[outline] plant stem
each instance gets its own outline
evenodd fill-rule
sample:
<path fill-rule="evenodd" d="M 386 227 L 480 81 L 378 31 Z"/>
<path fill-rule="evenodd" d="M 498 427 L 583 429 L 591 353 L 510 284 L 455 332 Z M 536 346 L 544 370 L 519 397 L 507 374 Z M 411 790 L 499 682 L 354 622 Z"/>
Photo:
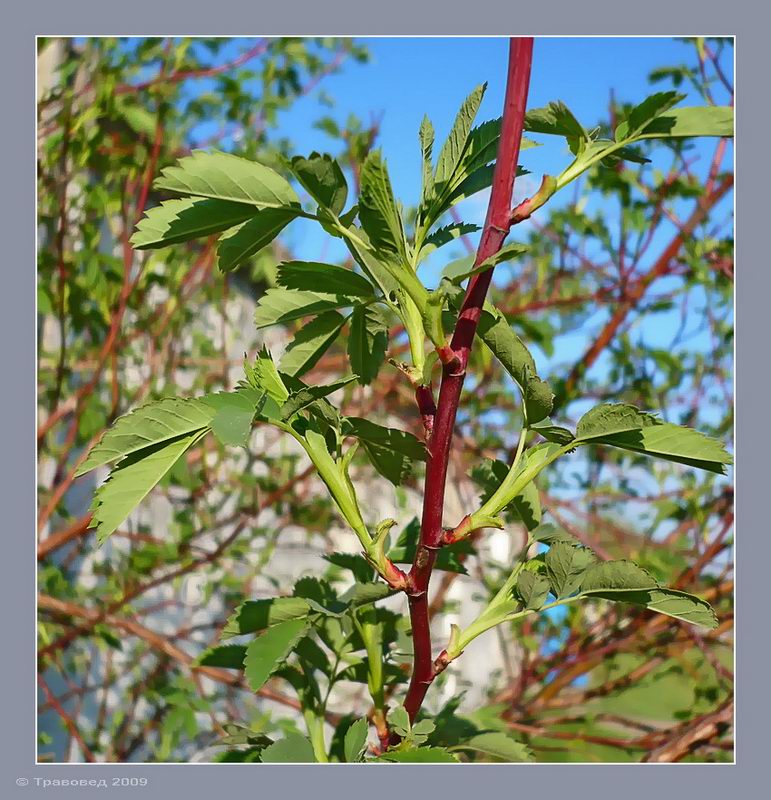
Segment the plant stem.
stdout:
<path fill-rule="evenodd" d="M 409 576 L 408 590 L 414 650 L 413 672 L 404 705 L 413 721 L 436 674 L 431 652 L 430 624 L 428 610 L 428 588 L 437 550 L 441 547 L 444 498 L 449 457 L 453 431 L 470 351 L 492 276 L 492 269 L 474 275 L 470 280 L 450 346 L 458 359 L 443 365 L 441 385 L 432 434 L 429 443 L 420 540 Z M 510 39 L 508 73 L 500 140 L 493 177 L 490 202 L 474 265 L 478 266 L 500 249 L 510 229 L 511 201 L 524 120 L 531 69 L 533 38 L 526 37 Z"/>

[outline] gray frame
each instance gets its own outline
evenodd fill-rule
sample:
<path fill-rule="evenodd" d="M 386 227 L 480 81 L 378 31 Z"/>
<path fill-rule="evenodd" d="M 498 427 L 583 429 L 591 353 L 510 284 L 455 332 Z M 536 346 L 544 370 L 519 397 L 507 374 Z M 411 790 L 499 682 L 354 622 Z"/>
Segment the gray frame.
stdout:
<path fill-rule="evenodd" d="M 220 0 L 208 10 L 178 1 L 138 0 L 119 6 L 85 0 L 37 1 L 5 15 L 1 78 L 6 111 L 2 150 L 4 186 L 1 195 L 6 289 L 1 298 L 0 330 L 8 388 L 4 405 L 4 462 L 5 550 L 10 573 L 0 585 L 6 643 L 0 687 L 3 697 L 1 789 L 6 796 L 34 796 L 50 787 L 59 796 L 89 796 L 92 787 L 56 785 L 53 781 L 97 780 L 123 776 L 148 777 L 149 785 L 141 790 L 143 797 L 207 797 L 226 786 L 229 793 L 260 797 L 318 795 L 377 798 L 408 793 L 460 797 L 471 791 L 521 795 L 537 791 L 539 796 L 650 798 L 652 793 L 701 797 L 755 796 L 764 782 L 761 776 L 767 684 L 764 679 L 767 621 L 757 600 L 764 584 L 771 539 L 760 523 L 764 516 L 763 465 L 765 386 L 767 355 L 766 298 L 771 296 L 771 278 L 761 240 L 768 225 L 757 224 L 769 201 L 761 194 L 763 170 L 749 167 L 751 159 L 768 160 L 760 138 L 769 128 L 767 26 L 761 7 L 702 0 L 646 0 L 637 7 L 607 0 L 530 4 L 499 0 L 473 0 L 473 13 L 464 19 L 461 0 L 393 0 L 369 7 L 364 3 L 303 1 L 265 6 L 244 0 Z M 739 386 L 737 436 L 737 518 L 742 526 L 738 560 L 737 608 L 742 613 L 737 644 L 737 765 L 509 765 L 388 767 L 388 781 L 372 767 L 273 767 L 256 772 L 247 765 L 35 765 L 35 535 L 35 331 L 34 36 L 39 35 L 108 35 L 113 33 L 167 35 L 323 34 L 354 35 L 673 35 L 716 34 L 737 36 L 738 105 L 737 190 L 740 278 L 736 286 Z"/>

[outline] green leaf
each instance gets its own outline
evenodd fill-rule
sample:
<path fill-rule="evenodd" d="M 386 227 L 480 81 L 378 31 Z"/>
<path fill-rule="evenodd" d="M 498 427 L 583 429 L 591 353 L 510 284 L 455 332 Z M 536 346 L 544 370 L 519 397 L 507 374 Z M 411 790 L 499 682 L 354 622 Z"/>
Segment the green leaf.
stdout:
<path fill-rule="evenodd" d="M 113 462 L 140 451 L 175 439 L 181 435 L 202 431 L 208 428 L 215 413 L 211 407 L 201 400 L 193 399 L 164 398 L 144 405 L 118 418 L 91 450 L 88 456 L 75 473 L 76 478 L 99 466 Z"/>
<path fill-rule="evenodd" d="M 732 459 L 720 442 L 692 429 L 662 422 L 651 415 L 641 412 L 633 406 L 621 404 L 605 404 L 596 407 L 583 416 L 577 426 L 577 443 L 590 442 L 596 444 L 604 444 L 721 474 L 725 473 L 725 465 L 732 464 Z"/>
<path fill-rule="evenodd" d="M 229 618 L 221 634 L 221 638 L 225 639 L 240 635 L 254 633 L 286 621 L 303 619 L 309 614 L 309 605 L 303 598 L 295 597 L 281 597 L 264 599 L 244 601 Z"/>
<path fill-rule="evenodd" d="M 712 608 L 707 602 L 693 595 L 679 591 L 661 587 L 654 589 L 624 590 L 596 590 L 582 591 L 582 595 L 601 598 L 617 602 L 624 602 L 645 607 L 652 611 L 697 625 L 713 629 L 717 627 L 718 621 Z"/>
<path fill-rule="evenodd" d="M 374 247 L 399 254 L 406 260 L 404 232 L 401 217 L 395 201 L 386 166 L 379 151 L 371 151 L 361 167 L 360 180 L 359 217 L 362 226 Z"/>
<path fill-rule="evenodd" d="M 422 163 L 421 208 L 425 208 L 432 193 L 434 184 L 432 154 L 435 135 L 433 125 L 428 117 L 424 115 L 419 131 L 419 138 L 421 149 Z"/>
<path fill-rule="evenodd" d="M 369 385 L 377 375 L 384 360 L 388 344 L 388 325 L 380 309 L 376 306 L 360 306 L 355 306 L 351 319 L 350 331 L 348 341 L 348 352 L 353 372 L 359 376 L 359 382 L 363 385 Z"/>
<path fill-rule="evenodd" d="M 442 147 L 438 157 L 435 178 L 435 190 L 438 195 L 445 184 L 449 181 L 459 164 L 466 147 L 471 129 L 487 87 L 486 83 L 475 88 L 464 101 L 459 110 L 447 139 Z"/>
<path fill-rule="evenodd" d="M 251 219 L 221 237 L 218 243 L 217 252 L 218 268 L 223 272 L 233 271 L 266 246 L 297 216 L 296 210 L 285 208 L 266 208 L 252 215 Z"/>
<path fill-rule="evenodd" d="M 223 645 L 209 648 L 199 655 L 194 664 L 200 666 L 218 667 L 222 668 L 243 669 L 243 664 L 246 653 L 246 647 L 241 645 Z"/>
<path fill-rule="evenodd" d="M 316 760 L 311 742 L 305 737 L 296 733 L 289 733 L 286 737 L 265 748 L 261 751 L 260 760 L 264 763 L 315 763 Z"/>
<path fill-rule="evenodd" d="M 363 760 L 363 756 L 367 746 L 368 728 L 368 724 L 366 719 L 357 719 L 347 730 L 344 739 L 344 747 L 345 761 L 348 763 L 355 763 Z"/>
<path fill-rule="evenodd" d="M 420 748 L 408 750 L 390 750 L 385 752 L 378 758 L 374 761 L 381 761 L 401 763 L 458 763 L 458 759 L 447 750 L 443 748 L 433 747 L 420 747 Z"/>
<path fill-rule="evenodd" d="M 550 585 L 548 579 L 544 576 L 529 570 L 523 570 L 519 575 L 517 579 L 517 591 L 524 604 L 526 609 L 537 611 L 543 606 L 548 596 Z"/>
<path fill-rule="evenodd" d="M 594 556 L 589 550 L 579 547 L 575 547 L 563 542 L 555 542 L 546 553 L 545 562 L 549 581 L 553 592 L 559 600 L 574 594 L 578 589 L 582 581 L 584 574 L 594 561 Z"/>
<path fill-rule="evenodd" d="M 633 137 L 655 119 L 681 101 L 686 96 L 675 91 L 667 91 L 653 94 L 632 109 L 626 119 L 616 128 L 615 134 L 616 142 Z"/>
<path fill-rule="evenodd" d="M 534 761 L 534 756 L 527 746 L 501 732 L 489 732 L 479 734 L 454 746 L 452 750 L 470 750 L 479 752 L 510 763 L 522 763 Z"/>
<path fill-rule="evenodd" d="M 649 123 L 636 138 L 646 139 L 707 136 L 730 137 L 734 135 L 734 121 L 733 108 L 726 106 L 707 106 L 703 107 L 682 107 L 668 111 Z"/>
<path fill-rule="evenodd" d="M 279 265 L 277 270 L 276 281 L 278 285 L 288 289 L 308 291 L 316 291 L 321 288 L 327 293 L 344 295 L 352 297 L 374 298 L 374 288 L 367 279 L 349 269 L 335 265 L 316 262 L 289 261 Z"/>
<path fill-rule="evenodd" d="M 266 630 L 248 645 L 244 665 L 247 682 L 252 691 L 257 692 L 277 669 L 281 667 L 297 643 L 307 630 L 307 621 L 303 618 L 298 618 L 275 624 Z"/>
<path fill-rule="evenodd" d="M 338 215 L 342 212 L 346 202 L 348 189 L 346 181 L 339 164 L 330 155 L 314 152 L 307 158 L 297 156 L 291 159 L 291 169 L 298 180 L 315 200 L 322 206 L 330 210 L 333 214 Z"/>
<path fill-rule="evenodd" d="M 211 422 L 211 430 L 223 445 L 229 445 L 246 447 L 257 408 L 257 402 L 260 396 L 253 390 L 242 389 L 234 392 L 223 392 L 206 396 L 201 400 L 215 409 L 215 414 Z"/>
<path fill-rule="evenodd" d="M 474 233 L 482 229 L 478 225 L 459 222 L 447 225 L 436 230 L 424 240 L 421 250 L 421 258 L 425 257 L 430 253 L 439 248 L 465 235 Z"/>
<path fill-rule="evenodd" d="M 222 152 L 206 152 L 199 150 L 179 160 L 178 165 L 165 168 L 155 183 L 155 188 L 162 189 L 181 194 L 229 201 L 264 208 L 279 208 L 299 205 L 299 199 L 287 181 L 271 169 L 257 162 Z"/>
<path fill-rule="evenodd" d="M 656 425 L 658 421 L 653 415 L 642 412 L 634 406 L 626 404 L 600 404 L 584 414 L 577 423 L 576 438 L 582 441 L 586 441 L 623 432 L 638 430 L 646 426 Z"/>
<path fill-rule="evenodd" d="M 331 294 L 308 291 L 297 291 L 282 289 L 269 289 L 260 299 L 255 314 L 255 326 L 259 329 L 276 324 L 289 322 L 309 316 L 317 315 L 327 311 L 357 304 L 356 298 L 338 294 Z"/>
<path fill-rule="evenodd" d="M 314 367 L 338 336 L 346 320 L 342 315 L 335 311 L 327 311 L 300 329 L 287 347 L 279 363 L 281 371 L 289 375 L 299 377 Z"/>
<path fill-rule="evenodd" d="M 106 481 L 96 491 L 91 509 L 93 513 L 91 527 L 96 529 L 97 540 L 100 545 L 108 538 L 150 492 L 184 453 L 205 435 L 206 429 L 191 432 L 132 453 L 121 461 L 112 471 Z"/>
<path fill-rule="evenodd" d="M 527 112 L 525 118 L 524 129 L 530 132 L 577 138 L 583 140 L 588 139 L 587 133 L 566 105 L 562 101 L 550 102 L 546 107 L 531 110 Z"/>
<path fill-rule="evenodd" d="M 247 220 L 257 212 L 254 208 L 240 203 L 200 198 L 187 198 L 164 201 L 160 205 L 146 211 L 130 240 L 133 247 L 137 249 L 148 249 L 159 248 L 224 231 Z"/>
<path fill-rule="evenodd" d="M 582 592 L 599 591 L 608 592 L 658 588 L 658 584 L 651 574 L 631 561 L 625 560 L 618 561 L 607 561 L 596 564 L 589 568 L 586 572 L 581 585 Z"/>
<path fill-rule="evenodd" d="M 423 461 L 427 458 L 425 445 L 413 435 L 407 432 L 381 426 L 366 419 L 354 417 L 345 417 L 342 433 L 346 436 L 354 436 L 359 440 L 377 471 L 398 486 L 411 471 L 415 461 Z"/>
<path fill-rule="evenodd" d="M 292 392 L 281 408 L 281 415 L 282 419 L 286 420 L 290 418 L 299 411 L 316 401 L 331 394 L 356 380 L 356 376 L 349 376 L 327 385 L 307 386 L 303 383 L 297 390 Z"/>

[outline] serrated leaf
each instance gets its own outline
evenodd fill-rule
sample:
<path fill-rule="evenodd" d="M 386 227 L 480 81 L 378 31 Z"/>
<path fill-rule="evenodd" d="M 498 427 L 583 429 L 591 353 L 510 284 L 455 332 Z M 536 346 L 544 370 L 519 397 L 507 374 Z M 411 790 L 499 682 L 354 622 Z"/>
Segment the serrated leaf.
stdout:
<path fill-rule="evenodd" d="M 582 595 L 600 598 L 617 602 L 624 602 L 645 607 L 652 611 L 697 625 L 713 629 L 718 626 L 718 621 L 714 611 L 706 601 L 685 592 L 660 587 L 655 589 L 621 590 L 594 590 L 582 591 Z"/>
<path fill-rule="evenodd" d="M 307 158 L 297 156 L 292 158 L 290 166 L 292 171 L 298 180 L 316 201 L 337 216 L 341 213 L 345 205 L 348 189 L 346 181 L 338 162 L 329 155 L 314 152 Z"/>
<path fill-rule="evenodd" d="M 549 580 L 544 576 L 529 570 L 523 570 L 519 575 L 517 581 L 517 591 L 524 604 L 526 609 L 537 611 L 543 606 L 548 596 L 550 587 Z"/>
<path fill-rule="evenodd" d="M 707 106 L 703 107 L 683 107 L 671 110 L 666 112 L 648 124 L 636 138 L 641 139 L 692 137 L 704 136 L 733 137 L 734 133 L 734 118 L 733 109 L 729 106 Z"/>
<path fill-rule="evenodd" d="M 442 187 L 452 176 L 459 164 L 468 142 L 469 135 L 486 89 L 486 83 L 476 87 L 467 97 L 462 104 L 457 114 L 450 132 L 439 153 L 435 176 L 435 183 L 436 191 L 440 192 Z"/>
<path fill-rule="evenodd" d="M 532 751 L 523 743 L 515 740 L 501 732 L 488 732 L 479 734 L 454 746 L 452 750 L 471 750 L 486 754 L 509 763 L 523 763 L 535 761 Z"/>
<path fill-rule="evenodd" d="M 377 375 L 384 360 L 388 344 L 388 325 L 380 309 L 376 306 L 360 306 L 355 306 L 351 319 L 350 331 L 348 341 L 348 352 L 352 371 L 359 376 L 359 382 L 363 385 L 369 385 Z"/>
<path fill-rule="evenodd" d="M 607 592 L 659 588 L 657 582 L 650 573 L 633 562 L 625 560 L 605 561 L 594 565 L 587 570 L 582 581 L 581 588 L 582 592 L 597 591 L 603 591 Z"/>
<path fill-rule="evenodd" d="M 589 550 L 579 547 L 575 547 L 563 542 L 556 542 L 550 548 L 545 557 L 547 573 L 552 590 L 555 596 L 560 599 L 573 595 L 578 589 L 582 581 L 584 574 L 594 561 L 594 556 Z"/>
<path fill-rule="evenodd" d="M 280 370 L 286 374 L 299 377 L 314 367 L 337 338 L 346 320 L 342 315 L 335 311 L 328 311 L 313 320 L 298 331 L 293 339 L 288 345 L 279 363 Z"/>
<path fill-rule="evenodd" d="M 345 761 L 348 763 L 355 763 L 361 761 L 367 746 L 368 726 L 366 719 L 358 719 L 347 729 L 344 739 L 344 749 Z"/>
<path fill-rule="evenodd" d="M 265 748 L 261 751 L 260 760 L 264 763 L 316 763 L 312 744 L 306 737 L 296 733 L 289 733 L 286 737 Z"/>
<path fill-rule="evenodd" d="M 335 294 L 341 294 L 352 297 L 370 298 L 374 297 L 374 288 L 366 278 L 350 270 L 340 266 L 317 262 L 288 261 L 279 265 L 277 270 L 276 281 L 279 286 L 289 289 L 308 291 L 316 291 L 322 288 L 326 293 Z"/>
<path fill-rule="evenodd" d="M 223 445 L 228 445 L 246 447 L 257 408 L 259 396 L 255 390 L 242 389 L 234 392 L 223 392 L 206 396 L 201 400 L 216 410 L 210 425 L 213 433 Z"/>
<path fill-rule="evenodd" d="M 616 128 L 615 136 L 617 142 L 634 136 L 660 115 L 682 100 L 686 96 L 675 91 L 667 91 L 653 94 L 632 109 L 625 120 Z"/>
<path fill-rule="evenodd" d="M 273 170 L 257 162 L 222 152 L 207 152 L 198 150 L 183 158 L 176 165 L 165 168 L 155 183 L 155 188 L 168 190 L 177 193 L 230 201 L 263 208 L 269 207 L 276 208 L 299 205 L 299 199 L 289 183 Z"/>
<path fill-rule="evenodd" d="M 247 682 L 252 691 L 257 692 L 277 669 L 282 666 L 296 644 L 305 633 L 307 629 L 307 622 L 304 618 L 300 618 L 278 623 L 268 628 L 248 645 L 244 662 L 245 674 Z"/>
<path fill-rule="evenodd" d="M 146 211 L 130 240 L 133 247 L 137 249 L 154 249 L 221 232 L 246 221 L 257 212 L 254 208 L 241 203 L 201 198 L 186 198 L 163 201 L 160 205 Z"/>
<path fill-rule="evenodd" d="M 305 618 L 309 611 L 309 606 L 303 598 L 295 597 L 281 597 L 264 599 L 243 601 L 229 618 L 221 634 L 221 638 L 225 639 L 240 635 L 254 633 L 283 622 Z"/>
<path fill-rule="evenodd" d="M 108 538 L 150 492 L 184 453 L 205 435 L 208 429 L 195 431 L 134 452 L 121 460 L 104 483 L 96 491 L 91 509 L 93 513 L 90 527 L 96 528 L 97 540 L 100 545 Z"/>
<path fill-rule="evenodd" d="M 577 443 L 587 442 L 604 444 L 721 474 L 725 473 L 725 465 L 732 464 L 732 459 L 720 442 L 692 429 L 662 422 L 651 415 L 641 412 L 633 406 L 621 404 L 607 404 L 596 407 L 582 417 L 577 426 Z"/>
<path fill-rule="evenodd" d="M 349 376 L 332 383 L 314 386 L 308 386 L 302 383 L 301 387 L 293 391 L 281 408 L 281 416 L 284 420 L 288 419 L 298 412 L 312 403 L 331 394 L 356 380 L 356 376 Z"/>
<path fill-rule="evenodd" d="M 426 457 L 425 445 L 413 435 L 407 432 L 381 426 L 366 419 L 353 417 L 345 417 L 343 425 L 343 435 L 356 437 L 362 445 L 375 469 L 395 485 L 399 485 L 411 472 L 415 461 L 424 461 Z"/>
<path fill-rule="evenodd" d="M 215 413 L 211 407 L 200 399 L 165 398 L 141 406 L 118 418 L 91 450 L 88 456 L 75 473 L 76 478 L 99 466 L 113 462 L 147 448 L 161 444 L 182 435 L 204 430 L 208 427 Z"/>
<path fill-rule="evenodd" d="M 421 250 L 421 258 L 423 258 L 435 250 L 465 235 L 474 233 L 482 229 L 478 225 L 460 222 L 449 224 L 436 230 L 424 240 Z"/>
<path fill-rule="evenodd" d="M 381 761 L 401 763 L 459 763 L 457 758 L 444 748 L 432 747 L 421 747 L 416 749 L 387 751 L 374 761 Z"/>
<path fill-rule="evenodd" d="M 403 223 L 393 193 L 386 166 L 379 151 L 371 151 L 361 167 L 360 178 L 359 217 L 363 228 L 375 248 L 397 253 L 406 258 Z"/>
<path fill-rule="evenodd" d="M 290 322 L 304 317 L 317 315 L 332 310 L 357 304 L 357 299 L 343 295 L 308 291 L 298 291 L 282 289 L 269 289 L 260 299 L 255 314 L 255 326 L 259 329 L 276 324 Z"/>
<path fill-rule="evenodd" d="M 249 220 L 221 237 L 217 247 L 218 268 L 223 272 L 233 271 L 273 241 L 278 235 L 297 215 L 296 210 L 284 208 L 266 208 L 256 212 Z"/>
<path fill-rule="evenodd" d="M 199 655 L 194 664 L 198 666 L 204 666 L 237 669 L 243 669 L 243 664 L 246 653 L 246 646 L 238 645 L 223 645 L 209 648 Z"/>
<path fill-rule="evenodd" d="M 524 126 L 524 130 L 531 132 L 569 137 L 573 137 L 584 140 L 588 138 L 585 130 L 565 104 L 561 101 L 555 101 L 542 108 L 532 109 L 526 113 Z"/>

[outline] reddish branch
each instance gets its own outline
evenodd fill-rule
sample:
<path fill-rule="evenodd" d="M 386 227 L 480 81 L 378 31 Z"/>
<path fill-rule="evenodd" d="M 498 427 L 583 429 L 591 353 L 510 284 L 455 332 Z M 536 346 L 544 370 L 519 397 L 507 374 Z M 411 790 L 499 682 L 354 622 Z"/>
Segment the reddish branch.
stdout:
<path fill-rule="evenodd" d="M 428 594 L 429 583 L 437 552 L 441 546 L 445 489 L 452 436 L 468 360 L 482 309 L 492 276 L 491 269 L 476 275 L 470 280 L 450 346 L 456 358 L 443 367 L 440 391 L 429 445 L 420 540 L 409 576 L 408 590 L 414 652 L 413 672 L 404 705 L 411 719 L 415 718 L 429 687 L 437 673 L 432 659 Z M 533 38 L 511 38 L 508 74 L 500 141 L 493 177 L 491 198 L 475 262 L 477 266 L 500 250 L 511 226 L 511 202 L 524 120 L 531 68 Z"/>

